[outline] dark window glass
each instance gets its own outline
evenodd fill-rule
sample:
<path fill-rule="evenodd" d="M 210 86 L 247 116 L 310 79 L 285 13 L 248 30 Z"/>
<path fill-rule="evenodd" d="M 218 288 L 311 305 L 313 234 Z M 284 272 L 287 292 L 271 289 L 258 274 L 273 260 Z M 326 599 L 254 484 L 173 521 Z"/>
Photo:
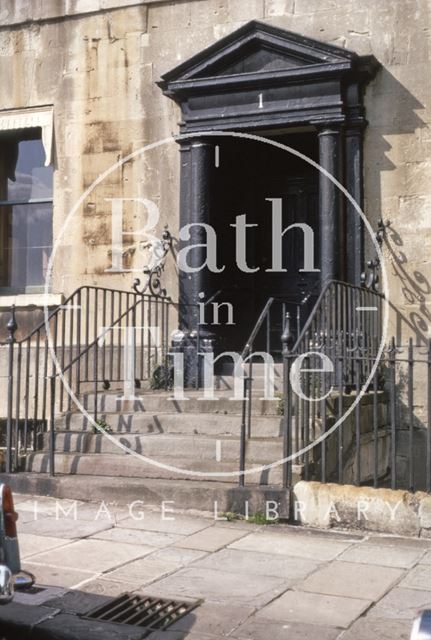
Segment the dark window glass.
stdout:
<path fill-rule="evenodd" d="M 36 131 L 13 137 L 9 135 L 0 141 L 0 167 L 1 171 L 0 204 L 0 287 L 9 288 L 15 291 L 24 291 L 29 288 L 44 286 L 48 261 L 52 248 L 52 197 L 53 167 L 44 167 L 45 155 L 42 143 Z"/>

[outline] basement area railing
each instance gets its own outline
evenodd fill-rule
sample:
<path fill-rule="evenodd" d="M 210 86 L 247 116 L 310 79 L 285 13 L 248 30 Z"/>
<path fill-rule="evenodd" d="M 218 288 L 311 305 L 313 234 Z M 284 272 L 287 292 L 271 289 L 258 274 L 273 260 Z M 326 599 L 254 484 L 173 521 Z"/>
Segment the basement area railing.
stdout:
<path fill-rule="evenodd" d="M 382 344 L 382 330 L 384 297 L 377 292 L 339 282 L 331 282 L 326 285 L 298 339 L 293 342 L 288 317 L 283 337 L 284 387 L 283 409 L 284 469 L 283 483 L 287 488 L 300 479 L 398 489 L 431 491 L 431 343 L 415 345 L 412 338 L 407 345 L 397 346 L 394 337 Z"/>
<path fill-rule="evenodd" d="M 377 427 L 379 406 L 383 401 L 380 359 L 382 346 L 383 297 L 374 291 L 337 281 L 330 281 L 324 287 L 307 322 L 298 338 L 293 345 L 288 318 L 282 339 L 285 388 L 283 407 L 283 429 L 285 466 L 283 479 L 285 486 L 291 486 L 293 478 L 319 479 L 323 482 L 333 481 L 359 484 L 363 480 L 362 467 L 361 439 L 363 420 L 361 416 L 364 402 L 369 400 L 369 392 L 372 388 L 373 413 Z"/>

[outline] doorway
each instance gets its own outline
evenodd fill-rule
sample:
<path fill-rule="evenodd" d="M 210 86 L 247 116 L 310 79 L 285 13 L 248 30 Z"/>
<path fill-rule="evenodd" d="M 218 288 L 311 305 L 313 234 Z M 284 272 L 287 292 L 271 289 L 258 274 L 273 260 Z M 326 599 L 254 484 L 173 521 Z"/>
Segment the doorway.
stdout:
<path fill-rule="evenodd" d="M 271 331 L 279 337 L 282 324 L 282 308 L 287 309 L 296 319 L 296 306 L 309 291 L 317 292 L 319 280 L 319 257 L 318 196 L 319 172 L 302 159 L 285 150 L 270 144 L 245 138 L 223 136 L 213 141 L 218 148 L 211 187 L 210 221 L 217 234 L 217 264 L 224 269 L 221 273 L 210 273 L 211 292 L 221 291 L 217 302 L 227 302 L 232 305 L 233 324 L 228 324 L 227 305 L 220 308 L 220 324 L 212 325 L 217 351 L 232 350 L 241 352 L 268 298 L 276 297 L 271 322 Z M 318 143 L 316 131 L 264 137 L 287 146 L 318 162 Z M 276 207 L 281 208 L 281 230 L 293 225 L 304 223 L 313 231 L 314 262 L 315 272 L 304 272 L 304 232 L 302 228 L 294 228 L 284 233 L 273 235 L 274 217 Z M 274 246 L 278 241 L 281 252 L 281 263 L 275 264 Z M 279 351 L 279 345 L 274 348 L 274 355 Z M 240 239 L 241 227 L 245 243 Z"/>

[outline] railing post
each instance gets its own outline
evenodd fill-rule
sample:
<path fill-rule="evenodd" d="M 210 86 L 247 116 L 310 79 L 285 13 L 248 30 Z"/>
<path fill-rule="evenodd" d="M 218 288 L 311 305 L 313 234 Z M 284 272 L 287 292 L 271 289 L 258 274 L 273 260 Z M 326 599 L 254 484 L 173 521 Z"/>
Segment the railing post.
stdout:
<path fill-rule="evenodd" d="M 248 383 L 247 387 L 248 393 L 247 419 L 247 439 L 251 439 L 251 422 L 252 400 L 252 396 L 253 374 L 253 361 L 254 345 L 250 343 L 250 356 L 248 378 Z M 264 383 L 266 384 L 266 379 Z"/>
<path fill-rule="evenodd" d="M 291 406 L 292 400 L 289 380 L 290 374 L 290 357 L 293 340 L 293 336 L 291 332 L 290 319 L 290 314 L 288 311 L 285 316 L 285 325 L 281 339 L 282 345 L 283 369 L 283 457 L 285 461 L 283 465 L 283 487 L 287 488 L 291 486 L 292 476 L 292 461 L 288 459 L 291 454 L 292 448 L 291 425 Z"/>
<path fill-rule="evenodd" d="M 50 375 L 50 404 L 49 437 L 49 472 L 51 477 L 54 477 L 55 473 L 55 393 L 56 379 L 55 375 Z"/>
<path fill-rule="evenodd" d="M 408 416 L 409 442 L 408 449 L 409 453 L 408 457 L 409 461 L 408 468 L 409 466 L 409 490 L 413 492 L 415 487 L 415 477 L 413 461 L 414 455 L 414 363 L 413 340 L 410 336 L 408 346 L 408 379 L 407 383 L 408 389 Z"/>
<path fill-rule="evenodd" d="M 243 382 L 242 416 L 241 422 L 240 437 L 240 465 L 239 486 L 243 487 L 245 484 L 245 478 L 244 474 L 245 468 L 246 440 L 246 423 L 247 403 L 248 387 L 249 379 L 244 375 Z"/>
<path fill-rule="evenodd" d="M 396 352 L 395 339 L 392 337 L 388 353 L 389 374 L 390 412 L 391 451 L 390 459 L 391 461 L 391 489 L 396 489 L 396 410 Z"/>
<path fill-rule="evenodd" d="M 195 389 L 199 391 L 200 383 L 200 362 L 199 358 L 200 350 L 201 334 L 200 325 L 200 321 L 199 321 L 196 328 L 196 362 L 195 385 Z"/>
<path fill-rule="evenodd" d="M 7 406 L 7 419 L 6 442 L 6 473 L 12 473 L 12 423 L 13 401 L 14 355 L 15 333 L 17 329 L 17 324 L 15 314 L 15 307 L 12 305 L 11 313 L 11 317 L 7 325 L 7 329 L 9 334 L 7 338 L 8 348 L 8 383 Z"/>

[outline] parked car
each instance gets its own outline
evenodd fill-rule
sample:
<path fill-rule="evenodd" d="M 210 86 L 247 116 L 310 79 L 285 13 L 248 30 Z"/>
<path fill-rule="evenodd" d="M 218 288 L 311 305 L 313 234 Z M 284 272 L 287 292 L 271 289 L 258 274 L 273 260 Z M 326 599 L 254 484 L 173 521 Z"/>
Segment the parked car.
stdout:
<path fill-rule="evenodd" d="M 0 488 L 0 604 L 4 604 L 12 601 L 14 590 L 14 574 L 20 571 L 20 563 L 17 530 L 16 523 L 19 515 L 15 512 L 12 492 L 9 486 L 1 483 Z"/>
<path fill-rule="evenodd" d="M 431 610 L 423 610 L 418 616 L 415 620 L 413 626 L 410 638 L 410 640 L 431 640 Z"/>
<path fill-rule="evenodd" d="M 12 490 L 7 484 L 0 484 L 0 605 L 12 601 L 14 590 L 30 588 L 33 585 L 35 580 L 34 576 L 27 572 L 22 570 L 21 567 L 17 529 L 18 513 L 15 511 Z"/>

